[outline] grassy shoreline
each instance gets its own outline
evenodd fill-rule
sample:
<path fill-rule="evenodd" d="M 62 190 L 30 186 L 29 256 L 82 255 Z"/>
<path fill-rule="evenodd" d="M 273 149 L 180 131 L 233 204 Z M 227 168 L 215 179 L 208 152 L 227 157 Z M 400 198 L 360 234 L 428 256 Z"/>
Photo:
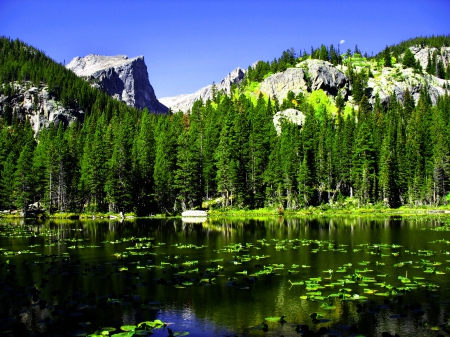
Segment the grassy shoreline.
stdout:
<path fill-rule="evenodd" d="M 244 217 L 248 218 L 255 217 L 328 217 L 341 216 L 372 217 L 376 218 L 380 217 L 401 216 L 450 216 L 450 205 L 436 207 L 430 206 L 419 206 L 415 207 L 403 206 L 399 208 L 392 208 L 376 206 L 367 206 L 359 208 L 355 207 L 333 207 L 326 205 L 315 207 L 310 207 L 299 210 L 287 210 L 281 211 L 275 208 L 264 208 L 252 210 L 244 209 L 222 209 L 208 210 L 208 218 L 225 218 Z M 97 212 L 89 213 L 62 212 L 51 214 L 42 214 L 28 218 L 52 219 L 107 220 L 105 219 L 118 220 L 122 220 L 122 215 L 114 213 L 101 213 Z M 123 215 L 123 219 L 144 219 L 149 218 L 154 219 L 181 218 L 181 215 L 175 215 L 157 214 L 153 216 L 138 216 L 134 213 L 127 213 Z M 12 214 L 0 214 L 0 218 L 11 219 L 15 219 L 22 218 L 19 212 Z"/>

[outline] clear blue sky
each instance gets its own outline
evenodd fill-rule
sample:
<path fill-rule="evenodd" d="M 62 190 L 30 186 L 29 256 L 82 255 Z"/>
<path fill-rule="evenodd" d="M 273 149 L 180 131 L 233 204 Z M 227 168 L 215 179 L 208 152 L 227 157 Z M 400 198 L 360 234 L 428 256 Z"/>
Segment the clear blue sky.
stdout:
<path fill-rule="evenodd" d="M 73 57 L 91 54 L 110 55 L 125 54 L 130 57 L 144 55 L 151 83 L 158 97 L 172 96 L 184 93 L 190 93 L 214 81 L 218 82 L 236 67 L 247 67 L 257 60 L 270 60 L 281 55 L 282 51 L 294 47 L 297 52 L 324 44 L 337 46 L 341 40 L 345 40 L 340 51 L 358 46 L 361 51 L 375 54 L 385 47 L 416 36 L 450 34 L 450 0 L 364 0 L 250 1 L 185 0 L 181 1 L 85 0 L 0 0 L 0 35 L 18 38 L 36 47 L 58 62 L 69 62 Z"/>

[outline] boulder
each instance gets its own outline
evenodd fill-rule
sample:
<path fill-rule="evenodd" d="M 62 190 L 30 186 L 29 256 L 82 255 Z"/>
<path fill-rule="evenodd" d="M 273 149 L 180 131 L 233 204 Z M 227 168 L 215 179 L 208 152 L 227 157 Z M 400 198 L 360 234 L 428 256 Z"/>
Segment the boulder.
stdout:
<path fill-rule="evenodd" d="M 71 70 L 78 76 L 82 77 L 91 82 L 93 86 L 105 91 L 109 95 L 125 103 L 130 106 L 142 109 L 147 107 L 151 112 L 163 113 L 167 112 L 167 107 L 159 102 L 149 81 L 147 69 L 143 55 L 129 59 L 126 55 L 106 56 L 90 54 L 84 57 L 75 57 L 66 67 Z"/>
<path fill-rule="evenodd" d="M 207 217 L 207 213 L 206 211 L 198 210 L 188 210 L 183 212 L 182 213 L 182 217 Z"/>
<path fill-rule="evenodd" d="M 330 63 L 328 62 L 314 59 L 310 59 L 302 62 L 297 67 L 304 67 L 308 69 L 309 78 L 310 84 L 310 90 L 313 91 L 321 89 L 327 93 L 336 96 L 340 90 L 347 86 L 348 82 L 348 78 L 339 70 Z"/>
<path fill-rule="evenodd" d="M 284 121 L 288 121 L 295 124 L 299 125 L 303 125 L 305 120 L 305 116 L 301 111 L 294 109 L 287 109 L 283 111 L 278 111 L 273 117 L 273 123 L 278 135 L 282 134 L 281 133 L 281 129 L 282 123 Z"/>

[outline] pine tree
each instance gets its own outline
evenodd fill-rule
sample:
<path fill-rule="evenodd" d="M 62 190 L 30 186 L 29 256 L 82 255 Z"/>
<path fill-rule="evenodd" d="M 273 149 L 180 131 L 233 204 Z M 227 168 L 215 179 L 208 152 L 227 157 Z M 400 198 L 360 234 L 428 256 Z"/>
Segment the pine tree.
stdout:
<path fill-rule="evenodd" d="M 133 142 L 132 159 L 133 184 L 135 187 L 135 193 L 134 200 L 139 214 L 148 214 L 153 210 L 155 210 L 155 206 L 153 205 L 154 183 L 153 177 L 155 161 L 155 141 L 153 119 L 154 121 L 154 116 L 150 114 L 145 108 L 141 115 L 139 130 Z"/>
<path fill-rule="evenodd" d="M 321 45 L 319 57 L 319 59 L 325 61 L 329 61 L 329 53 L 325 45 Z"/>
<path fill-rule="evenodd" d="M 304 206 L 308 206 L 311 201 L 313 196 L 312 179 L 310 169 L 309 171 L 308 156 L 304 155 L 299 171 L 298 176 L 298 190 L 300 203 Z"/>
<path fill-rule="evenodd" d="M 416 62 L 415 58 L 413 54 L 409 48 L 407 48 L 403 57 L 402 63 L 404 67 L 407 67 L 415 69 L 416 67 Z"/>
<path fill-rule="evenodd" d="M 297 181 L 299 165 L 299 149 L 300 143 L 299 139 L 300 133 L 297 125 L 291 123 L 286 121 L 282 124 L 282 128 L 280 144 L 280 153 L 281 161 L 280 163 L 282 171 L 284 193 L 286 200 L 286 208 L 294 208 L 294 209 L 298 207 L 298 195 L 297 191 L 298 185 Z"/>
<path fill-rule="evenodd" d="M 252 196 L 252 202 L 251 206 L 255 208 L 259 208 L 264 206 L 264 198 L 266 187 L 264 179 L 264 173 L 267 167 L 269 159 L 271 139 L 277 136 L 273 123 L 271 110 L 269 105 L 266 104 L 262 95 L 259 96 L 256 107 L 250 109 L 250 121 L 251 129 L 249 143 L 249 160 L 248 164 L 249 180 L 249 186 Z"/>
<path fill-rule="evenodd" d="M 215 195 L 217 186 L 216 177 L 216 173 L 217 169 L 214 154 L 218 146 L 219 142 L 221 126 L 221 120 L 222 114 L 226 115 L 227 111 L 220 111 L 219 108 L 223 109 L 223 104 L 220 104 L 217 109 L 214 109 L 210 101 L 207 101 L 204 108 L 204 129 L 203 150 L 202 148 L 203 158 L 202 175 L 204 183 L 203 182 L 204 189 L 203 193 L 207 200 L 208 199 Z"/>
<path fill-rule="evenodd" d="M 387 45 L 383 53 L 384 66 L 387 67 L 392 67 L 391 55 L 390 50 L 388 46 Z"/>
<path fill-rule="evenodd" d="M 155 132 L 155 146 L 156 150 L 155 155 L 154 176 L 155 196 L 155 200 L 158 204 L 158 208 L 163 212 L 170 213 L 177 211 L 176 206 L 176 197 L 174 187 L 174 172 L 176 167 L 177 145 L 178 133 L 181 128 L 181 122 L 182 114 L 178 113 L 167 118 L 163 116 L 159 120 Z"/>
<path fill-rule="evenodd" d="M 1 172 L 0 179 L 0 207 L 4 209 L 10 209 L 13 207 L 16 196 L 15 197 L 16 192 L 14 186 L 14 175 L 16 170 L 16 166 L 14 160 L 14 154 L 11 152 L 3 163 L 3 168 Z"/>
<path fill-rule="evenodd" d="M 174 187 L 177 191 L 177 198 L 181 205 L 182 210 L 192 209 L 197 206 L 201 206 L 202 198 L 201 168 L 200 145 L 200 140 L 197 133 L 191 127 L 188 115 L 183 115 L 183 128 L 178 138 L 177 167 L 174 172 Z"/>
<path fill-rule="evenodd" d="M 237 146 L 234 127 L 235 112 L 234 109 L 229 109 L 227 114 L 225 117 L 220 135 L 220 139 L 215 156 L 217 168 L 217 177 L 218 191 L 222 196 L 222 206 L 227 207 L 233 204 L 233 198 L 237 193 L 238 165 L 237 150 Z"/>
<path fill-rule="evenodd" d="M 369 121 L 363 121 L 362 123 L 358 123 L 357 134 L 355 141 L 355 144 L 353 156 L 353 167 L 352 171 L 356 189 L 356 194 L 361 204 L 365 204 L 372 201 L 372 192 L 374 181 L 374 167 L 373 165 L 375 160 L 373 137 L 370 126 L 371 122 Z"/>
<path fill-rule="evenodd" d="M 31 199 L 33 192 L 33 172 L 30 165 L 33 159 L 33 143 L 27 143 L 21 152 L 17 162 L 16 170 L 14 176 L 14 182 L 13 184 L 15 192 L 15 206 L 20 209 L 22 214 L 26 215 L 28 208 L 29 203 L 33 200 Z"/>
<path fill-rule="evenodd" d="M 266 189 L 266 197 L 265 199 L 269 206 L 275 206 L 282 210 L 284 209 L 283 200 L 282 175 L 281 165 L 280 144 L 280 137 L 272 137 L 271 140 L 271 152 L 269 156 L 268 161 L 267 167 L 264 173 L 264 178 Z"/>
<path fill-rule="evenodd" d="M 125 115 L 121 121 L 118 117 L 114 122 L 115 117 L 113 117 L 114 138 L 113 141 L 112 155 L 108 162 L 108 173 L 105 185 L 106 199 L 109 205 L 109 211 L 123 212 L 133 210 L 132 182 L 131 169 L 131 157 L 132 141 L 134 134 L 134 124 L 130 115 Z"/>
<path fill-rule="evenodd" d="M 79 188 L 83 204 L 88 207 L 87 211 L 104 211 L 105 195 L 105 186 L 107 175 L 109 171 L 107 166 L 111 151 L 112 143 L 112 126 L 106 124 L 105 119 L 106 115 L 102 115 L 96 123 L 94 118 L 90 118 L 85 123 L 82 130 L 82 137 L 84 137 L 83 153 L 80 165 L 80 175 Z"/>

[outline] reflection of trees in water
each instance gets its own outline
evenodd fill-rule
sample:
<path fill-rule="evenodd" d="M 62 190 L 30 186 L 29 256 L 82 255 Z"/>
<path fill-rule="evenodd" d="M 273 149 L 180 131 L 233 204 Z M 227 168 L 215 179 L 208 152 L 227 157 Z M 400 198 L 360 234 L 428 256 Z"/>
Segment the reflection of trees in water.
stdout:
<path fill-rule="evenodd" d="M 39 285 L 43 278 L 51 280 L 40 296 L 50 302 L 72 306 L 71 302 L 102 304 L 100 296 L 117 297 L 139 294 L 143 300 L 161 300 L 171 306 L 168 311 L 179 313 L 187 308 L 200 320 L 209 320 L 221 325 L 225 320 L 228 326 L 249 326 L 259 324 L 267 316 L 286 315 L 288 323 L 309 323 L 309 313 L 319 310 L 320 302 L 302 301 L 298 297 L 305 294 L 305 287 L 289 287 L 288 279 L 296 282 L 323 275 L 326 270 L 336 270 L 344 264 L 353 263 L 353 269 L 348 268 L 350 274 L 362 259 L 371 260 L 370 268 L 391 275 L 391 280 L 397 279 L 396 272 L 405 274 L 405 269 L 387 270 L 397 260 L 391 256 L 383 257 L 386 267 L 375 267 L 375 255 L 366 255 L 374 250 L 362 245 L 383 243 L 401 245 L 400 253 L 404 255 L 406 249 L 416 251 L 427 246 L 423 233 L 440 238 L 438 233 L 417 230 L 441 225 L 440 219 L 413 219 L 394 217 L 389 219 L 340 218 L 208 219 L 204 224 L 186 223 L 179 219 L 146 219 L 122 222 L 105 220 L 87 221 L 14 221 L 2 226 L 2 235 L 17 230 L 18 238 L 2 239 L 17 250 L 37 243 L 35 250 L 49 255 L 36 258 L 32 255 L 13 256 L 9 260 L 18 267 L 10 269 L 10 290 L 15 293 L 27 293 L 19 286 L 25 286 L 26 290 Z M 334 322 L 359 322 L 361 315 L 356 303 L 343 302 L 331 298 L 327 302 L 335 307 L 325 315 Z M 20 318 L 30 330 L 41 331 L 40 321 L 46 318 L 45 310 L 39 313 L 28 297 L 19 299 L 14 312 L 22 311 Z M 216 277 L 212 285 L 195 283 L 188 289 L 174 289 L 172 282 L 178 272 L 186 272 L 177 280 L 182 281 L 203 278 L 206 268 L 215 268 L 219 264 L 225 268 L 219 272 L 225 276 L 210 275 L 205 278 Z M 122 299 L 131 303 L 128 307 L 108 305 L 108 313 L 116 311 L 124 323 L 140 322 L 143 311 L 138 309 L 140 302 L 127 298 Z M 150 252 L 145 256 L 129 256 L 118 259 L 112 254 L 126 252 L 127 248 L 135 246 L 140 237 L 155 245 L 135 252 Z M 270 275 L 260 274 L 255 281 L 250 275 L 274 263 L 286 266 Z M 405 299 L 420 302 L 425 295 L 420 291 L 408 293 Z M 101 247 L 89 249 L 66 249 L 70 245 L 86 245 L 94 243 Z M 239 243 L 242 250 L 230 252 L 222 249 Z M 180 243 L 207 247 L 178 249 Z M 54 241 L 64 243 L 55 248 L 48 248 L 43 246 Z M 299 265 L 297 274 L 287 274 L 293 264 Z M 157 285 L 154 278 L 165 278 L 167 285 Z M 54 288 L 63 290 L 61 295 L 48 295 Z M 89 240 L 71 243 L 64 240 L 77 238 Z M 153 264 L 154 268 L 137 269 L 138 262 L 142 266 Z M 183 266 L 184 261 L 199 261 L 192 266 Z M 48 256 L 68 252 L 71 257 Z M 253 257 L 249 263 L 240 259 L 245 255 Z M 276 242 L 284 242 L 279 244 L 287 249 L 275 250 Z M 4 285 L 6 272 L 4 267 L 0 272 Z M 264 246 L 256 240 L 262 240 L 271 245 Z M 128 267 L 128 271 L 119 271 L 119 267 Z M 227 283 L 236 277 L 235 284 Z M 412 260 L 416 256 L 405 255 Z M 281 328 L 278 324 L 269 328 Z M 188 273 L 196 268 L 198 272 Z M 256 255 L 263 256 L 258 261 Z M 353 252 L 356 247 L 360 253 Z M 234 265 L 235 261 L 244 263 Z M 333 279 L 340 277 L 335 273 Z"/>

